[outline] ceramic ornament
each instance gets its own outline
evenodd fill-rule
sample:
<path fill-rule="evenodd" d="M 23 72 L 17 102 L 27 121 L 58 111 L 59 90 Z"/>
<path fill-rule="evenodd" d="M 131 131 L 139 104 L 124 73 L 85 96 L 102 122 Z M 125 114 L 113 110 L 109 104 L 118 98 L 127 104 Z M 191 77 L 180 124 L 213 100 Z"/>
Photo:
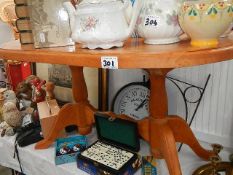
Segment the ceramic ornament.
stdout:
<path fill-rule="evenodd" d="M 70 18 L 70 22 L 72 33 L 72 38 L 76 43 L 81 43 L 83 48 L 95 49 L 97 48 L 108 49 L 114 47 L 122 47 L 126 39 L 131 36 L 134 29 L 139 12 L 140 5 L 140 1 L 136 1 L 134 8 L 127 8 L 132 6 L 130 0 L 119 1 L 113 0 L 106 0 L 104 1 L 90 1 L 92 2 L 85 1 L 76 6 L 76 10 L 70 2 L 65 2 L 64 6 L 68 12 Z M 132 14 L 129 25 L 126 16 L 130 16 L 127 14 Z M 126 11 L 132 9 L 132 13 Z"/>
<path fill-rule="evenodd" d="M 4 103 L 11 102 L 15 104 L 17 103 L 17 100 L 15 92 L 12 90 L 7 90 L 3 92 L 4 102 Z"/>
<path fill-rule="evenodd" d="M 179 25 L 178 18 L 177 14 L 178 16 L 179 5 L 177 0 L 144 0 L 143 3 L 137 22 L 136 27 L 139 36 L 143 37 L 146 44 L 167 44 L 174 43 L 180 41 L 179 36 L 182 32 L 182 31 Z"/>
<path fill-rule="evenodd" d="M 228 0 L 222 1 L 223 0 L 207 1 L 202 1 L 200 0 L 196 1 L 192 0 L 190 1 L 186 1 L 182 3 L 181 8 L 179 14 L 179 21 L 182 28 L 191 38 L 191 45 L 201 47 L 217 46 L 218 42 L 218 38 L 229 28 L 232 22 L 233 16 L 233 8 L 232 1 Z"/>
<path fill-rule="evenodd" d="M 6 120 L 6 123 L 13 127 L 20 127 L 22 123 L 22 117 L 20 112 L 17 108 L 15 104 L 11 102 L 6 102 L 3 106 L 3 117 L 5 122 Z"/>

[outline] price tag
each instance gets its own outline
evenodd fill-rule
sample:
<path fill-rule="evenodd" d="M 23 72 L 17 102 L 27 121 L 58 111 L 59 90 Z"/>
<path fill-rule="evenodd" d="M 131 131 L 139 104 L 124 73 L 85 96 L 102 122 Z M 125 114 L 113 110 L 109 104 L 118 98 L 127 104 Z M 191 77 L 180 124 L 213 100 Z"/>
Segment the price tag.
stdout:
<path fill-rule="evenodd" d="M 158 25 L 158 20 L 159 18 L 153 15 L 147 15 L 145 18 L 144 25 L 147 26 L 154 26 L 154 27 Z"/>
<path fill-rule="evenodd" d="M 40 42 L 45 43 L 46 39 L 45 41 L 45 34 L 43 33 L 39 33 Z"/>
<path fill-rule="evenodd" d="M 107 69 L 118 69 L 118 57 L 114 56 L 102 56 L 101 58 L 101 62 L 102 68 Z"/>

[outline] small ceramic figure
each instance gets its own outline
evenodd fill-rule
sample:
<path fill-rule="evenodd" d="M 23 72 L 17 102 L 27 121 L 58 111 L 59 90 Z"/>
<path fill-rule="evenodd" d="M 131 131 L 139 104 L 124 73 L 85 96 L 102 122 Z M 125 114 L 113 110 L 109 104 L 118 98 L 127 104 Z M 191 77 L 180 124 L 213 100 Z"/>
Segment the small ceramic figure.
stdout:
<path fill-rule="evenodd" d="M 46 86 L 46 90 L 47 94 L 46 96 L 46 100 L 50 100 L 55 99 L 55 96 L 54 91 L 55 87 L 54 83 L 50 82 L 47 82 L 45 86 Z"/>
<path fill-rule="evenodd" d="M 30 84 L 28 83 L 25 82 L 27 81 L 23 81 L 19 83 L 16 87 L 16 97 L 19 99 L 31 100 L 32 96 L 32 89 Z"/>
<path fill-rule="evenodd" d="M 5 122 L 6 120 L 6 123 L 13 127 L 17 127 L 21 126 L 22 122 L 22 118 L 20 112 L 17 108 L 15 104 L 11 102 L 8 102 L 3 105 L 3 117 Z"/>
<path fill-rule="evenodd" d="M 146 44 L 167 44 L 174 43 L 180 41 L 179 36 L 182 32 L 182 31 L 179 25 L 178 18 L 178 12 L 179 8 L 178 5 L 178 0 L 144 0 L 143 3 L 137 22 L 136 27 L 139 36 L 143 37 Z"/>
<path fill-rule="evenodd" d="M 0 128 L 1 136 L 4 136 L 5 134 L 9 136 L 14 135 L 14 128 L 20 127 L 22 123 L 22 119 L 23 119 L 21 114 L 19 110 L 17 109 L 16 105 L 12 102 L 6 102 L 3 106 L 2 111 L 3 109 L 3 119 L 5 120 L 1 123 Z"/>
<path fill-rule="evenodd" d="M 37 103 L 44 101 L 46 96 L 46 91 L 42 88 L 43 84 L 44 86 L 46 82 L 45 80 L 41 80 L 38 78 L 34 79 L 31 81 L 32 89 L 33 87 L 32 96 L 32 102 Z"/>
<path fill-rule="evenodd" d="M 17 103 L 17 100 L 15 92 L 12 90 L 7 90 L 3 92 L 4 102 L 4 103 L 11 102 L 15 104 Z"/>

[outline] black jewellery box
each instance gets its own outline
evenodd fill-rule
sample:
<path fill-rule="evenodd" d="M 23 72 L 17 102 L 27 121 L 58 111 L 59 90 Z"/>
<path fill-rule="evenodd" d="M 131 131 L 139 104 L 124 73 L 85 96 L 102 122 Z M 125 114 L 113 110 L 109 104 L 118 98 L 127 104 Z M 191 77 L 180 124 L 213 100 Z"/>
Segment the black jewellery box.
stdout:
<path fill-rule="evenodd" d="M 105 114 L 100 113 L 96 113 L 95 116 L 96 127 L 99 140 L 90 146 L 80 153 L 77 157 L 77 164 L 78 168 L 92 175 L 133 175 L 141 165 L 141 160 L 137 154 L 140 148 L 139 136 L 138 135 L 137 124 L 126 120 L 115 118 L 114 119 Z"/>

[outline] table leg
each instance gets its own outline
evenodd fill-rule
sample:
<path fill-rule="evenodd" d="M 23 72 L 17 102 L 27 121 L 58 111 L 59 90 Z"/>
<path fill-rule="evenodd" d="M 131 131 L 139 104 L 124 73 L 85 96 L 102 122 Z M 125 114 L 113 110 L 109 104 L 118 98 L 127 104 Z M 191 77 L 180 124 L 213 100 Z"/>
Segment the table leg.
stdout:
<path fill-rule="evenodd" d="M 54 141 L 58 136 L 59 134 L 66 126 L 71 125 L 76 125 L 78 126 L 78 130 L 80 134 L 85 135 L 91 132 L 92 125 L 94 122 L 94 112 L 97 110 L 89 104 L 87 97 L 88 97 L 87 90 L 83 73 L 83 68 L 81 67 L 75 67 L 71 66 L 70 69 L 71 69 L 72 77 L 72 87 L 73 95 L 75 102 L 74 104 L 67 104 L 61 108 L 58 115 L 57 115 L 48 137 L 37 143 L 35 147 L 37 149 L 44 149 L 49 147 Z"/>
<path fill-rule="evenodd" d="M 143 138 L 144 135 L 145 140 L 149 140 L 151 147 L 152 154 L 156 157 L 159 158 L 163 157 L 167 164 L 170 174 L 171 175 L 182 175 L 181 170 L 178 158 L 178 155 L 176 147 L 176 142 L 183 142 L 189 145 L 197 155 L 207 160 L 213 153 L 213 152 L 206 150 L 202 148 L 193 134 L 191 130 L 184 120 L 178 117 L 173 118 L 171 117 L 168 118 L 168 105 L 165 85 L 166 75 L 171 69 L 150 69 L 149 72 L 151 84 L 150 105 L 150 117 L 140 123 L 139 128 L 145 132 L 146 125 L 148 126 L 148 130 L 149 134 L 147 133 L 140 133 Z"/>
<path fill-rule="evenodd" d="M 172 116 L 168 118 L 168 124 L 172 131 L 175 138 L 176 142 L 179 142 L 184 143 L 190 146 L 193 151 L 200 157 L 205 160 L 208 160 L 211 155 L 213 155 L 213 151 L 209 151 L 202 148 L 200 144 L 198 142 L 196 138 L 185 120 L 177 116 Z"/>

